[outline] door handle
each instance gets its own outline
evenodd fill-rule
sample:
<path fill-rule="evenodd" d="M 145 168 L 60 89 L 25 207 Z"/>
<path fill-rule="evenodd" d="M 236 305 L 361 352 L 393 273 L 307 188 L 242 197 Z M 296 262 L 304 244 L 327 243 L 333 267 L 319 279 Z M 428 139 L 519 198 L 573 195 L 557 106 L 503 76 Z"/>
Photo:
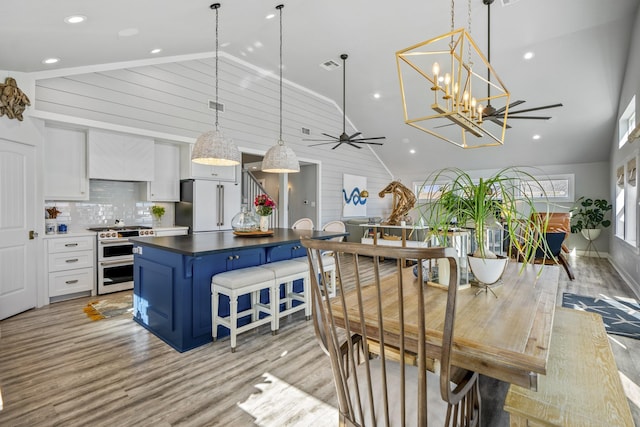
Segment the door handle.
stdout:
<path fill-rule="evenodd" d="M 37 232 L 33 230 L 29 230 L 29 240 L 32 240 L 38 237 L 38 232 Z"/>

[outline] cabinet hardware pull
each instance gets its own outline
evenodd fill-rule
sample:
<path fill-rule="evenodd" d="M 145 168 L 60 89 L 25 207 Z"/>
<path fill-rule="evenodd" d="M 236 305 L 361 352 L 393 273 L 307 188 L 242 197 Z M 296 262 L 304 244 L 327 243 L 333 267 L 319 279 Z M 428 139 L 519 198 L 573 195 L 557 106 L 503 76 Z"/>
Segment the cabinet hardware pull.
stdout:
<path fill-rule="evenodd" d="M 234 258 L 231 254 L 229 257 L 228 255 L 228 260 L 233 260 Z"/>
<path fill-rule="evenodd" d="M 65 244 L 65 247 L 73 247 L 78 246 L 78 243 L 69 243 Z"/>
<path fill-rule="evenodd" d="M 80 260 L 76 258 L 77 259 L 68 259 L 64 261 L 67 263 L 72 263 L 77 262 Z"/>
<path fill-rule="evenodd" d="M 239 254 L 238 256 L 237 254 L 235 257 L 236 260 L 240 258 Z"/>
<path fill-rule="evenodd" d="M 64 283 L 68 284 L 74 284 L 78 282 L 78 280 L 69 280 Z"/>

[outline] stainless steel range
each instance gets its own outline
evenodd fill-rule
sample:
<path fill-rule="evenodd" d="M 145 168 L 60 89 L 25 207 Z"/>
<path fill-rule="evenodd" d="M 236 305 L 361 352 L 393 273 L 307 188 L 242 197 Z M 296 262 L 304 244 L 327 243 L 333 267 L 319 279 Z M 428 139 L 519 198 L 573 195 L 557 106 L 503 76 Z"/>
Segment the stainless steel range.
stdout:
<path fill-rule="evenodd" d="M 116 226 L 112 227 L 97 227 L 89 228 L 89 230 L 97 232 L 97 273 L 98 295 L 132 289 L 133 289 L 133 264 L 134 260 L 133 251 L 133 244 L 128 239 L 129 237 L 146 236 L 154 236 L 155 232 L 151 227 L 137 226 Z"/>

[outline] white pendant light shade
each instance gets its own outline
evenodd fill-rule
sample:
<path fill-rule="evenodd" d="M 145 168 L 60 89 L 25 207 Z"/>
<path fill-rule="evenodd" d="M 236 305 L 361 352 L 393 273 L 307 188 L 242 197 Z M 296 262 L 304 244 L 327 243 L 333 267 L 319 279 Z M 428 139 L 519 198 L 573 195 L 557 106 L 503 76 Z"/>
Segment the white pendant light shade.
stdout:
<path fill-rule="evenodd" d="M 261 170 L 264 172 L 275 173 L 296 173 L 300 171 L 300 166 L 297 157 L 291 148 L 285 145 L 283 141 L 279 139 L 278 143 L 269 149 L 263 158 Z"/>
<path fill-rule="evenodd" d="M 280 61 L 279 92 L 279 115 L 280 119 L 279 132 L 279 138 L 276 145 L 272 146 L 267 152 L 263 158 L 261 171 L 271 173 L 296 173 L 300 171 L 300 166 L 297 158 L 293 150 L 284 143 L 282 136 L 282 101 L 282 92 L 283 82 L 282 71 L 283 67 L 282 62 L 282 10 L 284 6 L 282 4 L 275 7 L 280 13 Z"/>
<path fill-rule="evenodd" d="M 191 159 L 193 163 L 218 166 L 234 166 L 241 163 L 241 154 L 234 142 L 230 139 L 225 139 L 219 127 L 218 116 L 218 97 L 219 85 L 218 78 L 219 58 L 218 51 L 219 43 L 218 38 L 219 22 L 219 13 L 220 3 L 214 3 L 209 7 L 216 11 L 215 36 L 215 103 L 216 107 L 215 112 L 215 130 L 206 132 L 198 137 L 192 151 Z"/>
<path fill-rule="evenodd" d="M 192 162 L 201 164 L 219 166 L 232 166 L 240 164 L 241 160 L 241 154 L 239 150 L 232 140 L 225 138 L 221 130 L 218 129 L 206 132 L 198 137 L 194 146 L 191 157 Z"/>

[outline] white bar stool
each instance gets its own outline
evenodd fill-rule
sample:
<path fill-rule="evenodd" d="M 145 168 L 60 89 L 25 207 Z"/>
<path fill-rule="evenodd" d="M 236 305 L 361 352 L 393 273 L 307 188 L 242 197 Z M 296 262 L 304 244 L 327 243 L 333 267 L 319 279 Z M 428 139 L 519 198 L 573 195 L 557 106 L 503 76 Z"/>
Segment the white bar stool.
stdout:
<path fill-rule="evenodd" d="M 212 337 L 216 342 L 218 325 L 224 326 L 230 330 L 231 351 L 236 352 L 236 338 L 238 334 L 270 322 L 272 334 L 276 334 L 278 327 L 277 316 L 273 315 L 278 312 L 278 295 L 276 291 L 275 274 L 260 267 L 246 267 L 217 274 L 213 276 L 211 282 L 212 304 Z M 228 318 L 218 316 L 219 295 L 225 295 L 229 297 L 230 314 Z M 238 296 L 250 294 L 251 298 L 251 308 L 238 313 Z M 260 293 L 261 289 L 269 289 L 269 306 L 260 302 Z M 238 327 L 238 319 L 251 314 L 251 319 L 249 323 Z M 260 318 L 260 313 L 268 314 L 268 317 Z"/>
<path fill-rule="evenodd" d="M 325 274 L 329 274 L 330 280 L 329 285 L 328 283 L 329 298 L 332 298 L 336 296 L 337 287 L 336 282 L 336 271 L 335 259 L 332 254 L 327 254 L 322 256 L 323 263 L 322 263 L 324 270 Z M 308 266 L 308 257 L 298 257 L 293 259 L 294 261 L 302 263 L 303 262 Z"/>
<path fill-rule="evenodd" d="M 276 330 L 279 330 L 279 319 L 288 315 L 304 309 L 307 321 L 311 318 L 311 308 L 309 287 L 310 281 L 308 264 L 304 264 L 293 260 L 284 260 L 260 265 L 260 268 L 270 271 L 275 277 L 275 286 L 274 286 L 277 303 L 276 322 Z M 303 280 L 303 286 L 301 292 L 294 291 L 293 283 L 297 280 Z M 280 284 L 285 284 L 285 295 L 283 299 L 279 299 L 280 295 Z M 282 303 L 286 304 L 284 310 L 280 311 L 279 308 Z M 294 306 L 294 302 L 300 303 Z"/>

